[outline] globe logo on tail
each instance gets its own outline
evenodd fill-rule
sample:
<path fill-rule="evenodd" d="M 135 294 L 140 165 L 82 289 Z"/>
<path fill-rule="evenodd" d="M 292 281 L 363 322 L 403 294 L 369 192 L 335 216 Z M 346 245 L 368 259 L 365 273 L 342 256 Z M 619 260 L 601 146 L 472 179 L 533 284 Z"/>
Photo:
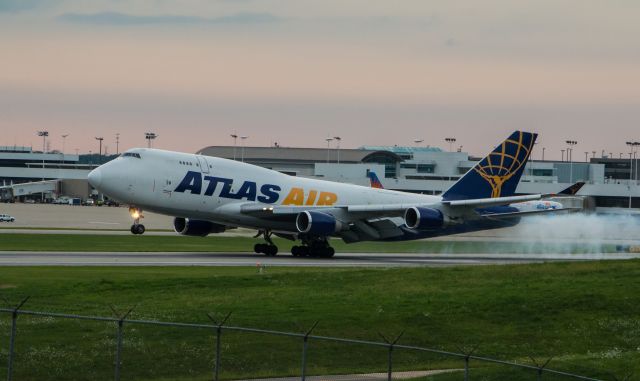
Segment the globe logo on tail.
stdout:
<path fill-rule="evenodd" d="M 514 176 L 525 164 L 533 147 L 535 139 L 525 139 L 525 133 L 518 132 L 506 140 L 476 166 L 474 169 L 491 187 L 492 191 L 491 198 L 500 197 L 504 183 Z"/>

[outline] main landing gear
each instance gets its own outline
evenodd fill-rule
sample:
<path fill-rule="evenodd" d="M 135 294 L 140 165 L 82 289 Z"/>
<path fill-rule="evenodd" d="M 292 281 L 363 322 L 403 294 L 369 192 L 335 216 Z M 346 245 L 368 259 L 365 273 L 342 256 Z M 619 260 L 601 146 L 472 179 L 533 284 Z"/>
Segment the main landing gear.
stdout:
<path fill-rule="evenodd" d="M 330 246 L 326 237 L 301 237 L 302 245 L 298 246 L 293 246 L 291 250 L 292 255 L 296 257 L 332 258 L 335 254 L 335 249 Z M 254 238 L 257 238 L 262 236 L 267 243 L 259 243 L 254 246 L 254 251 L 269 256 L 275 256 L 278 252 L 278 247 L 271 241 L 272 232 L 269 230 L 260 230 Z"/>
<path fill-rule="evenodd" d="M 322 238 L 318 239 L 308 240 L 303 240 L 303 246 L 293 246 L 291 250 L 292 255 L 296 257 L 311 257 L 330 258 L 335 255 L 335 249 L 330 246 L 326 238 Z"/>
<path fill-rule="evenodd" d="M 144 234 L 145 230 L 146 230 L 144 225 L 140 224 L 140 220 L 144 217 L 141 210 L 133 206 L 129 208 L 129 212 L 131 216 L 134 220 L 134 224 L 131 226 L 130 230 L 132 234 L 139 235 Z"/>
<path fill-rule="evenodd" d="M 276 256 L 278 252 L 278 248 L 271 239 L 272 232 L 268 230 L 264 231 L 259 231 L 255 238 L 262 236 L 268 244 L 264 244 L 260 243 L 254 245 L 254 251 L 257 253 L 261 253 L 267 256 Z"/>

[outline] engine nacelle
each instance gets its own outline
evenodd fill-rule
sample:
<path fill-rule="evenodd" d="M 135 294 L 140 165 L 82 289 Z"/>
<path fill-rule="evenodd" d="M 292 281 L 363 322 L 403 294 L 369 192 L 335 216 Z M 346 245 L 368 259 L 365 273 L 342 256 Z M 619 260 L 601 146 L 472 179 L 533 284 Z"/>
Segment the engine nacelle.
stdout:
<path fill-rule="evenodd" d="M 204 237 L 211 233 L 221 233 L 226 230 L 226 226 L 208 221 L 198 220 L 193 220 L 186 218 L 175 217 L 173 225 L 176 232 L 182 235 L 193 236 L 199 236 Z"/>
<path fill-rule="evenodd" d="M 441 228 L 444 224 L 444 217 L 442 212 L 438 209 L 419 207 L 411 207 L 405 211 L 404 219 L 407 227 L 416 230 L 427 230 Z"/>
<path fill-rule="evenodd" d="M 330 235 L 338 231 L 342 230 L 342 223 L 333 216 L 326 213 L 314 211 L 305 211 L 300 213 L 299 213 L 296 219 L 296 228 L 301 233 L 322 236 Z"/>

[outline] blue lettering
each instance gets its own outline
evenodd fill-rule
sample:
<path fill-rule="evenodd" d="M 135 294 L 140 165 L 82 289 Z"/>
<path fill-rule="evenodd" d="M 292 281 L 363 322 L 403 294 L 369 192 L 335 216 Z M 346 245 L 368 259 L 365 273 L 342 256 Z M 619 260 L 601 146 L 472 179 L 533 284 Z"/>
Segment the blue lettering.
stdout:
<path fill-rule="evenodd" d="M 204 194 L 207 196 L 212 196 L 215 191 L 216 188 L 218 183 L 223 181 L 224 179 L 216 177 L 209 176 L 205 176 L 204 179 L 205 181 L 209 181 L 209 183 L 206 190 Z"/>
<path fill-rule="evenodd" d="M 202 177 L 200 172 L 189 171 L 179 185 L 176 187 L 175 192 L 181 192 L 183 193 L 188 190 L 193 194 L 200 194 L 202 187 Z"/>
<path fill-rule="evenodd" d="M 260 193 L 261 191 L 262 195 L 257 197 L 257 201 L 264 203 L 274 203 L 278 200 L 279 196 L 277 192 L 281 191 L 281 187 L 274 185 L 269 184 L 265 184 L 261 186 Z"/>
<path fill-rule="evenodd" d="M 234 195 L 230 193 L 233 182 L 233 180 L 232 179 L 220 178 L 220 182 L 224 183 L 223 184 L 223 187 L 220 193 L 219 197 L 226 198 L 235 199 Z"/>
<path fill-rule="evenodd" d="M 245 181 L 238 191 L 234 196 L 234 198 L 239 199 L 245 198 L 250 201 L 255 201 L 256 199 L 257 187 L 255 182 L 247 181 Z"/>

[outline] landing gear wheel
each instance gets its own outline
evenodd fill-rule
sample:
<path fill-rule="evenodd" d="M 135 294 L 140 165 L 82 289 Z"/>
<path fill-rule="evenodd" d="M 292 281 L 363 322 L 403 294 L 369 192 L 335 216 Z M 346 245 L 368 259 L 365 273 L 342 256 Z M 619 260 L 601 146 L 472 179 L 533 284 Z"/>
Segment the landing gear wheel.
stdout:
<path fill-rule="evenodd" d="M 263 244 L 255 244 L 254 247 L 254 251 L 257 253 L 262 253 L 268 256 L 273 256 L 277 255 L 278 251 L 278 250 L 277 246 L 273 245 Z"/>
<path fill-rule="evenodd" d="M 266 245 L 266 247 L 265 254 L 268 256 L 276 256 L 278 252 L 278 250 L 277 246 L 273 245 Z"/>
<path fill-rule="evenodd" d="M 133 234 L 138 235 L 144 234 L 144 233 L 146 230 L 144 225 L 140 224 L 135 224 L 131 226 L 131 229 L 130 229 Z"/>

